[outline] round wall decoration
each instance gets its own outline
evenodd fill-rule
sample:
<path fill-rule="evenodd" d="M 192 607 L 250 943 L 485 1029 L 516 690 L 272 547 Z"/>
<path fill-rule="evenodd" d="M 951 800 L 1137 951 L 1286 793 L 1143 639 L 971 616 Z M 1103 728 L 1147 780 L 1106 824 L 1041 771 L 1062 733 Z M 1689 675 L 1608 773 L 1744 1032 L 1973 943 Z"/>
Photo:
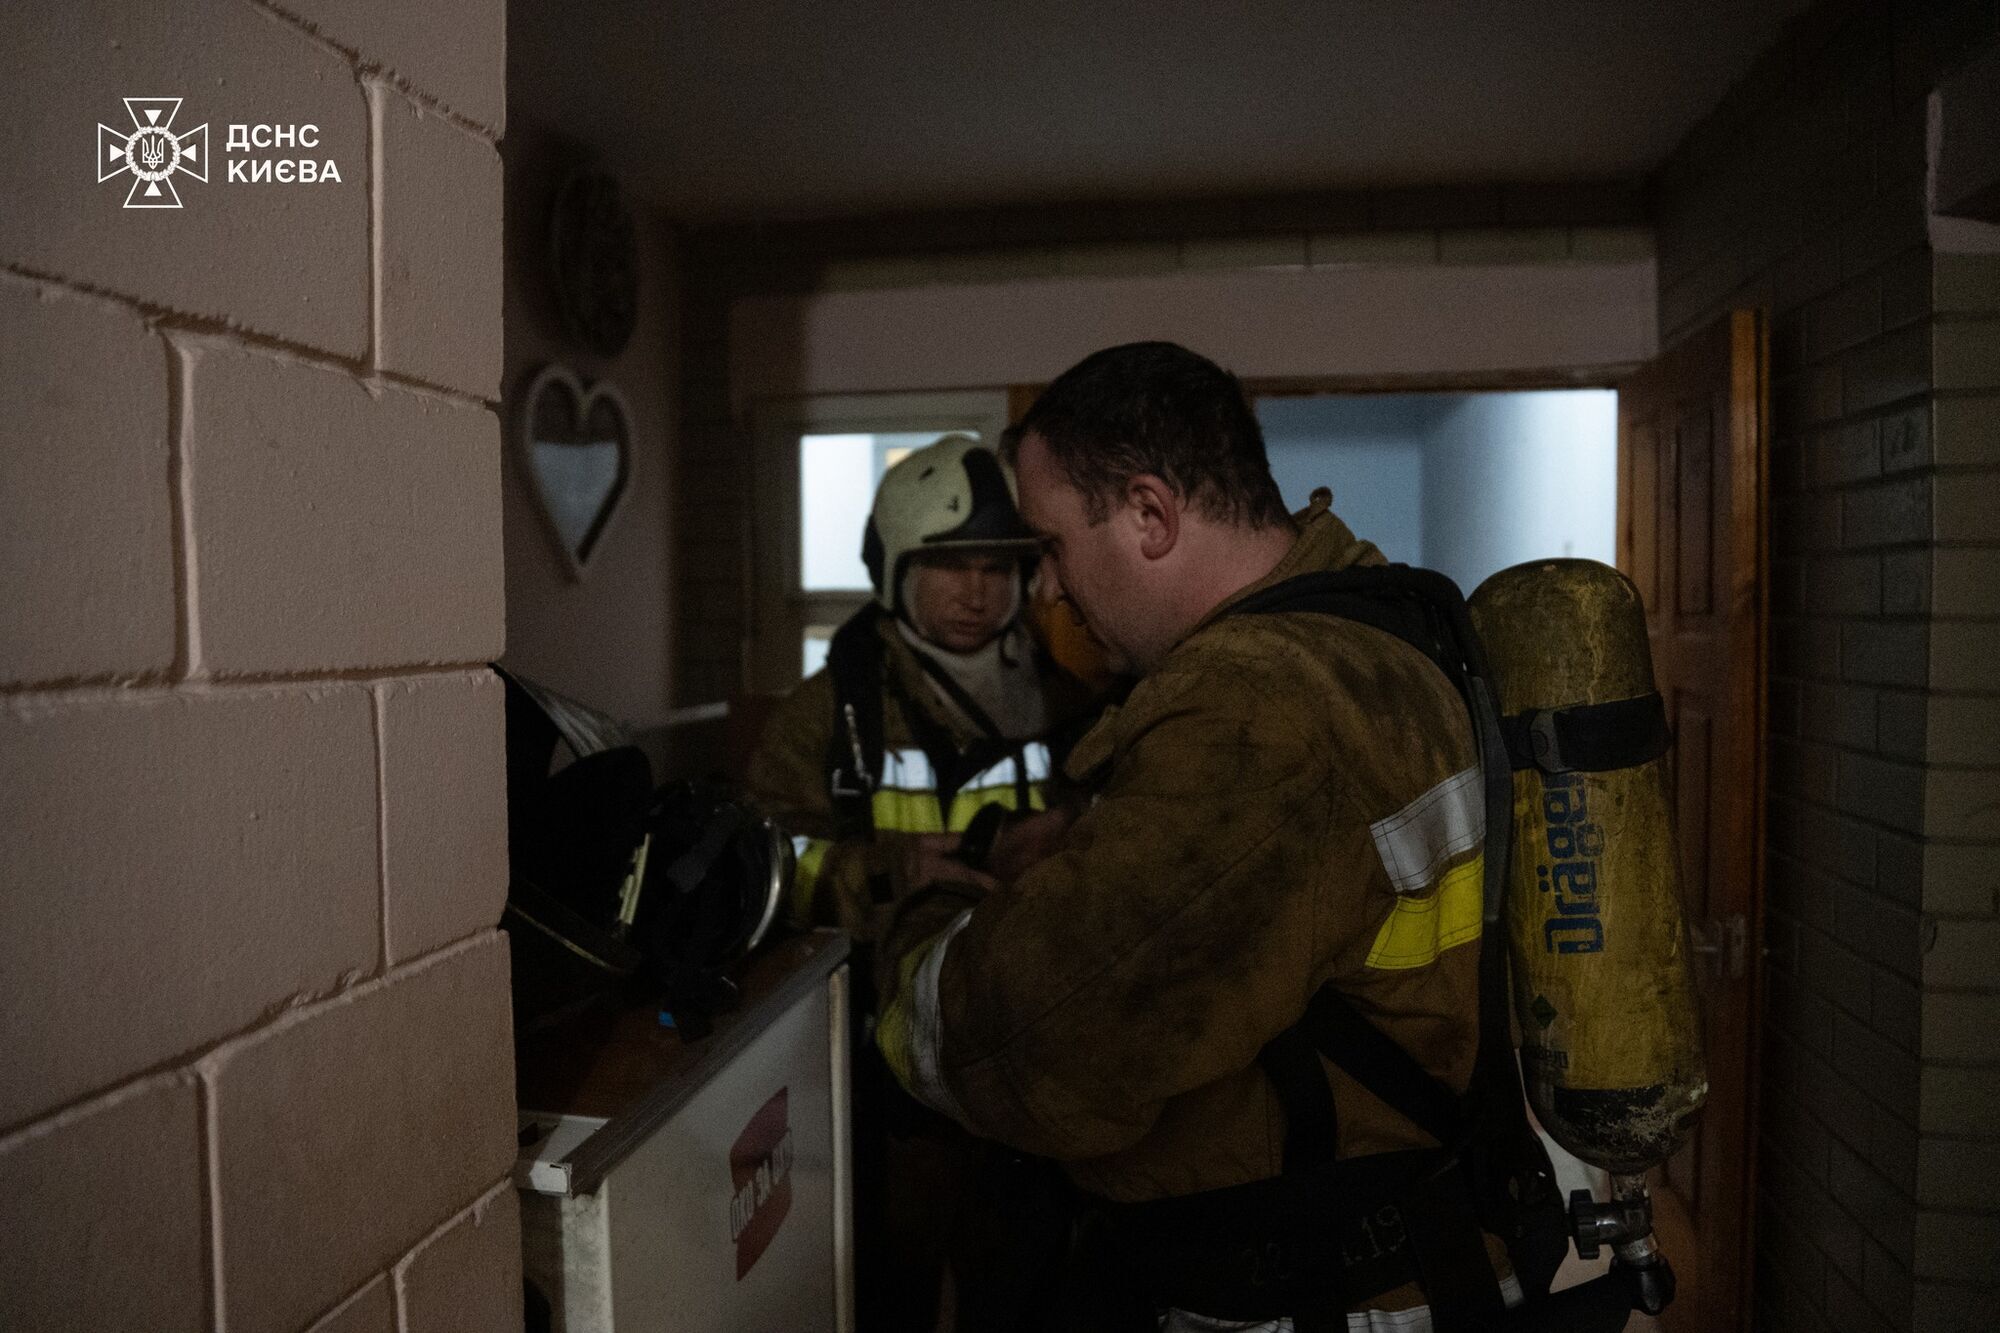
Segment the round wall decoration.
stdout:
<path fill-rule="evenodd" d="M 558 191 L 553 212 L 550 241 L 554 283 L 563 318 L 574 334 L 599 355 L 614 356 L 625 347 L 633 332 L 637 315 L 638 261 L 634 223 L 612 175 L 583 170 L 571 176 Z"/>

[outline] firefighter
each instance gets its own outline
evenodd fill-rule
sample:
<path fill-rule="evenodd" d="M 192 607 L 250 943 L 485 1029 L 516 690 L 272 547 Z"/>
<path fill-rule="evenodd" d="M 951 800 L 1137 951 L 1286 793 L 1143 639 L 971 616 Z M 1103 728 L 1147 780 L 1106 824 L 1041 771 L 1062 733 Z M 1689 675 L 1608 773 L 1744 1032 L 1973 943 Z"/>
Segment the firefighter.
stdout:
<path fill-rule="evenodd" d="M 993 816 L 1044 810 L 1064 728 L 1087 704 L 1084 687 L 1048 661 L 1022 616 L 1039 547 L 1017 513 L 1007 472 L 992 449 L 956 433 L 913 453 L 890 468 L 878 487 L 862 546 L 875 598 L 836 632 L 826 668 L 803 682 L 772 717 L 748 773 L 760 805 L 793 834 L 798 857 L 791 913 L 797 925 L 839 925 L 856 936 L 857 978 L 865 973 L 879 918 L 910 887 L 945 873 L 989 886 L 964 838 L 984 810 L 975 838 L 989 838 Z M 992 1243 L 995 1214 L 1023 1207 L 1018 1179 L 1034 1185 L 1038 1168 L 1013 1156 L 989 1157 L 959 1129 L 907 1100 L 864 1040 L 856 1070 L 857 1296 L 862 1327 L 887 1330 L 935 1328 L 941 1272 L 950 1247 L 961 1304 L 997 1311 L 1019 1284 L 993 1265 L 1022 1265 L 1020 1253 Z"/>
<path fill-rule="evenodd" d="M 991 866 L 1002 887 L 939 866 L 898 908 L 881 941 L 879 1049 L 912 1095 L 981 1136 L 1059 1161 L 1086 1208 L 1075 1272 L 1085 1327 L 1210 1328 L 1289 1318 L 1306 1328 L 1429 1328 L 1426 1300 L 1497 1310 L 1520 1299 L 1501 1246 L 1471 1223 L 1408 1228 L 1410 1187 L 1440 1164 L 1447 1123 L 1482 1051 L 1479 1015 L 1485 791 L 1474 727 L 1454 682 L 1420 649 L 1360 620 L 1271 603 L 1301 575 L 1382 567 L 1383 557 L 1330 511 L 1326 491 L 1295 516 L 1282 505 L 1255 418 L 1236 380 L 1211 362 L 1171 343 L 1110 348 L 1081 362 L 1047 388 L 1011 437 L 1023 516 L 1043 543 L 1042 579 L 1056 582 L 1119 667 L 1141 677 L 1127 699 L 1078 742 L 1066 767 L 1095 797 L 1078 817 L 1051 811 L 1002 834 Z M 1363 1055 L 1335 1064 L 1323 1022 L 1365 1026 Z"/>
<path fill-rule="evenodd" d="M 826 667 L 799 685 L 770 720 L 748 774 L 753 794 L 793 836 L 799 859 L 790 911 L 798 924 L 840 925 L 867 941 L 879 908 L 950 863 L 965 873 L 959 841 L 977 813 L 990 804 L 1022 812 L 1045 808 L 1053 761 L 1050 741 L 1082 708 L 1081 686 L 1048 661 L 1021 617 L 1038 547 L 1015 508 L 1009 478 L 994 451 L 957 433 L 914 452 L 888 470 L 878 488 L 862 547 L 875 598 L 835 633 Z"/>

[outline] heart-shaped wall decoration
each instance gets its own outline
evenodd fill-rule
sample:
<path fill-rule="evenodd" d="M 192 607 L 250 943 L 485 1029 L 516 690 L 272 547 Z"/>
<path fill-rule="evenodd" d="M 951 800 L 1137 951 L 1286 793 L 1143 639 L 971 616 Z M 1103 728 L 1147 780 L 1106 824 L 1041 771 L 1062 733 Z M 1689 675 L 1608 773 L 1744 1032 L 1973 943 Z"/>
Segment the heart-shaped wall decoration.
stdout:
<path fill-rule="evenodd" d="M 573 579 L 580 579 L 625 489 L 630 474 L 630 416 L 622 396 L 607 382 L 588 386 L 564 365 L 543 366 L 529 381 L 520 403 L 517 434 L 522 464 Z"/>

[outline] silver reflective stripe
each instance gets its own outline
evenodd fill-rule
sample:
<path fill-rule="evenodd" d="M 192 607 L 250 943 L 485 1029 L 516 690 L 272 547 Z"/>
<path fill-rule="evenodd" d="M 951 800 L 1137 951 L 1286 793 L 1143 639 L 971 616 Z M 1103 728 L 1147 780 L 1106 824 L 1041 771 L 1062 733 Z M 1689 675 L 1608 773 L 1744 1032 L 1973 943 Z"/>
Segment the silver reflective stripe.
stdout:
<path fill-rule="evenodd" d="M 1445 863 L 1477 846 L 1483 840 L 1485 815 L 1480 769 L 1476 766 L 1464 769 L 1429 790 L 1401 810 L 1370 825 L 1373 840 L 1397 895 L 1415 895 L 1431 889 Z"/>
<path fill-rule="evenodd" d="M 1029 782 L 1043 782 L 1049 779 L 1052 766 L 1051 754 L 1047 745 L 1040 742 L 1033 742 L 1023 747 L 1022 757 L 1026 770 L 1026 777 Z"/>
<path fill-rule="evenodd" d="M 999 761 L 967 780 L 961 787 L 961 791 L 974 791 L 1000 787 L 1012 787 L 1017 781 L 1017 766 L 1012 756 Z"/>
<path fill-rule="evenodd" d="M 1039 741 L 1022 746 L 1019 767 L 1014 757 L 1004 758 L 968 780 L 960 790 L 975 790 L 996 787 L 1009 787 L 1016 783 L 1018 774 L 1025 773 L 1025 782 L 1036 783 L 1047 781 L 1051 771 L 1051 755 L 1047 746 Z"/>
<path fill-rule="evenodd" d="M 952 938 L 970 922 L 972 908 L 961 912 L 929 948 L 914 977 L 911 992 L 911 1092 L 922 1102 L 962 1123 L 968 1123 L 964 1112 L 945 1084 L 942 1074 L 939 979 L 947 948 Z"/>
<path fill-rule="evenodd" d="M 806 851 L 811 841 L 807 836 L 793 836 L 791 840 L 796 860 L 804 857 Z"/>
<path fill-rule="evenodd" d="M 884 770 L 879 787 L 909 791 L 935 791 L 937 784 L 936 776 L 928 757 L 921 749 L 888 750 L 884 756 Z"/>
<path fill-rule="evenodd" d="M 1019 771 L 1024 771 L 1028 782 L 1046 782 L 1051 772 L 1051 754 L 1046 744 L 1035 742 L 1023 747 L 1019 770 L 1014 757 L 1003 758 L 964 782 L 959 790 L 965 791 L 1014 786 Z M 911 791 L 934 791 L 937 786 L 937 778 L 928 756 L 919 748 L 885 752 L 881 788 Z"/>

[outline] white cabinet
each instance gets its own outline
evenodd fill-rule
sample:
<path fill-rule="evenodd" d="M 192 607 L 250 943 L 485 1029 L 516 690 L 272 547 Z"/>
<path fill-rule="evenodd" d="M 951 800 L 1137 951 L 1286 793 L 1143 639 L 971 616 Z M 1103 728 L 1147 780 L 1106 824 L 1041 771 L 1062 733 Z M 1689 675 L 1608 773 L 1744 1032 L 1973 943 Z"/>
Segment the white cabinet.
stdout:
<path fill-rule="evenodd" d="M 552 1305 L 555 1333 L 720 1333 L 724 1330 L 849 1333 L 853 1325 L 849 1135 L 846 937 L 829 932 L 779 941 L 744 970 L 742 1002 L 699 1041 L 684 1041 L 652 1011 L 622 1013 L 525 1041 L 520 1051 L 523 1149 L 515 1177 L 522 1190 L 526 1273 Z"/>

